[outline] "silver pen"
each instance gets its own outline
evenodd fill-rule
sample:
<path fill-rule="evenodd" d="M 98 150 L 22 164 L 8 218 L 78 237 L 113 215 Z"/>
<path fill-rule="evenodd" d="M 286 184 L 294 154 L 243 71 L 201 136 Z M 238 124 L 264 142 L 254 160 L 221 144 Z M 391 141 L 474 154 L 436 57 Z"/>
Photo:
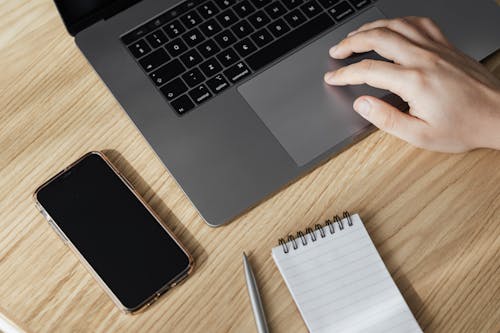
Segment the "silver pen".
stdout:
<path fill-rule="evenodd" d="M 269 331 L 261 299 L 254 275 L 251 268 L 246 255 L 243 251 L 243 262 L 246 280 L 246 282 L 254 316 L 256 323 L 258 333 L 269 333 Z"/>

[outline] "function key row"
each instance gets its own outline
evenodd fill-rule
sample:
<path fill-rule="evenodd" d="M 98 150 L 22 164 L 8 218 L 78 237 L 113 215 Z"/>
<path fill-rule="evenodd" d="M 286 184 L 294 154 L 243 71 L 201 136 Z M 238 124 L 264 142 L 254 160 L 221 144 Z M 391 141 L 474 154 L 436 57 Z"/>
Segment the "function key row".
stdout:
<path fill-rule="evenodd" d="M 225 27 L 231 25 L 240 18 L 244 18 L 256 9 L 249 0 L 238 1 L 232 0 L 215 0 L 206 2 L 200 5 L 200 1 L 186 1 L 160 15 L 139 27 L 121 37 L 122 43 L 129 45 L 161 27 L 168 25 L 165 29 L 168 33 L 170 30 L 169 38 L 173 38 L 186 30 L 178 21 L 173 24 L 169 23 L 175 19 L 179 19 L 186 28 L 189 29 L 199 25 L 205 20 L 216 16 L 218 21 Z M 234 7 L 230 10 L 226 10 L 230 7 Z"/>
<path fill-rule="evenodd" d="M 190 10 L 194 8 L 198 3 L 198 1 L 186 1 L 169 10 L 154 18 L 148 22 L 121 37 L 122 42 L 127 45 L 131 44 L 138 39 L 143 37 L 149 33 L 164 25 L 175 18 L 176 18 Z"/>

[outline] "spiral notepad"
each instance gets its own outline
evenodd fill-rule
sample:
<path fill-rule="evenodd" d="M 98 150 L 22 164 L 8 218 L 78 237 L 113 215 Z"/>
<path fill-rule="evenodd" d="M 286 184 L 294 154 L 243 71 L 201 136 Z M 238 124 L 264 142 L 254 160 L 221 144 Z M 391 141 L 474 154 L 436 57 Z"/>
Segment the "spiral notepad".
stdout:
<path fill-rule="evenodd" d="M 336 216 L 332 221 L 328 220 L 324 226 L 318 224 L 313 228 L 306 229 L 305 233 L 299 231 L 296 236 L 289 236 L 285 239 L 280 239 L 278 247 L 273 248 L 272 255 L 310 332 L 314 333 L 337 332 L 423 332 L 420 328 L 380 257 L 359 216 L 345 212 L 343 218 Z"/>

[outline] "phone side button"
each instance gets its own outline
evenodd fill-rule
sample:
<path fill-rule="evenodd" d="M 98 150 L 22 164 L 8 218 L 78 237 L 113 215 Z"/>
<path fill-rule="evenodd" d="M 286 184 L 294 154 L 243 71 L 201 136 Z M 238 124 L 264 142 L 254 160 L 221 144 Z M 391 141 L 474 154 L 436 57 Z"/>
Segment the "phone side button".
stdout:
<path fill-rule="evenodd" d="M 49 220 L 49 224 L 56 233 L 62 240 L 65 244 L 68 242 L 67 238 L 61 233 L 59 229 L 54 223 L 52 220 Z"/>
<path fill-rule="evenodd" d="M 154 298 L 149 302 L 146 305 L 146 307 L 149 307 L 158 300 L 161 295 L 161 293 L 156 293 Z"/>

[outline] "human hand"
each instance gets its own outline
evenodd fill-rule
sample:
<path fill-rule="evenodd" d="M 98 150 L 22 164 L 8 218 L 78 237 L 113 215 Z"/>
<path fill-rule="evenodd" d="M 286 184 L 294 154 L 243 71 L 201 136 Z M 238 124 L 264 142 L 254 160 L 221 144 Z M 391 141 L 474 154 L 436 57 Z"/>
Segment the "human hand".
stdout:
<path fill-rule="evenodd" d="M 351 33 L 338 44 L 330 49 L 330 56 L 337 59 L 347 58 L 353 53 L 361 53 L 373 50 L 394 63 L 366 59 L 359 62 L 325 74 L 325 80 L 328 84 L 341 86 L 346 85 L 367 84 L 371 86 L 388 90 L 398 95 L 410 105 L 409 114 L 404 113 L 380 99 L 370 96 L 362 96 L 356 99 L 353 106 L 358 113 L 379 128 L 416 146 L 431 150 L 445 152 L 461 152 L 482 147 L 500 149 L 500 81 L 482 65 L 454 48 L 434 23 L 426 18 L 408 17 L 403 19 L 381 20 L 366 24 Z"/>

